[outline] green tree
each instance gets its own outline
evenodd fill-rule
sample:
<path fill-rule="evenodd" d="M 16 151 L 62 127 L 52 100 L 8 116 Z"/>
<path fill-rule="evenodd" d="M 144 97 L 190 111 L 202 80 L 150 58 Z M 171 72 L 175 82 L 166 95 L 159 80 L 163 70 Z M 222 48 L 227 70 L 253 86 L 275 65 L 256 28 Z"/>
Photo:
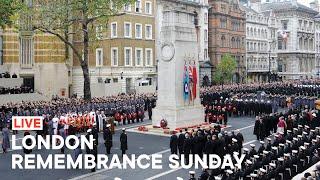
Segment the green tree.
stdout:
<path fill-rule="evenodd" d="M 22 8 L 20 1 L 16 0 L 0 0 L 0 28 L 4 28 L 4 26 L 11 26 L 15 20 L 17 16 L 16 16 L 18 11 Z"/>
<path fill-rule="evenodd" d="M 230 82 L 232 78 L 232 76 L 235 70 L 237 65 L 235 59 L 229 54 L 224 54 L 222 58 L 220 63 L 217 65 L 215 74 L 214 75 L 214 80 L 216 83 L 223 84 L 226 82 Z"/>
<path fill-rule="evenodd" d="M 110 17 L 122 15 L 120 12 L 122 8 L 125 4 L 130 4 L 134 3 L 134 0 L 40 0 L 28 6 L 28 13 L 32 18 L 32 24 L 33 30 L 51 34 L 57 37 L 67 45 L 72 51 L 74 55 L 79 62 L 82 69 L 84 81 L 84 100 L 91 100 L 90 79 L 88 63 L 89 45 L 96 40 L 96 29 L 99 24 L 104 24 L 104 28 Z M 75 38 L 77 43 L 74 43 Z"/>

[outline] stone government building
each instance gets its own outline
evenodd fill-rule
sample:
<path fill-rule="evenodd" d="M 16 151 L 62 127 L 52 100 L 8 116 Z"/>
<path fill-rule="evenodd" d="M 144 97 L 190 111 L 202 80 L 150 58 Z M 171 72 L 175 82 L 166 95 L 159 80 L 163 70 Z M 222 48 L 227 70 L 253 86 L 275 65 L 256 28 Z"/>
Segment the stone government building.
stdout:
<path fill-rule="evenodd" d="M 240 9 L 239 1 L 235 0 L 210 0 L 208 5 L 212 7 L 209 10 L 209 44 L 208 42 L 209 50 L 209 56 L 212 63 L 215 66 L 220 62 L 223 55 L 227 53 L 231 54 L 235 58 L 237 65 L 235 75 L 234 73 L 232 82 L 237 83 L 245 81 L 246 75 L 246 68 L 245 64 L 246 60 L 246 53 L 245 44 L 246 40 L 245 23 L 245 12 Z"/>
<path fill-rule="evenodd" d="M 280 32 L 286 33 L 287 39 L 283 40 L 281 36 L 278 35 L 278 75 L 282 77 L 282 79 L 306 79 L 310 78 L 315 77 L 316 71 L 315 52 L 315 27 L 314 18 L 319 12 L 312 9 L 297 2 L 297 0 L 281 1 L 275 1 L 265 0 L 262 2 L 261 11 L 272 11 L 279 20 L 279 28 Z"/>

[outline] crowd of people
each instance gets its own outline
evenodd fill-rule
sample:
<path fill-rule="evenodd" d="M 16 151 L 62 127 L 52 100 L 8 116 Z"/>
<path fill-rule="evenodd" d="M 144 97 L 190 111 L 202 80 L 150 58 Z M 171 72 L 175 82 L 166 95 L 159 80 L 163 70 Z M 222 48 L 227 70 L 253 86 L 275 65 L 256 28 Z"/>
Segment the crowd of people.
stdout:
<path fill-rule="evenodd" d="M 94 98 L 90 101 L 86 101 L 82 99 L 74 98 L 59 98 L 54 100 L 48 101 L 25 102 L 17 103 L 9 103 L 0 107 L 0 129 L 11 122 L 11 117 L 15 115 L 22 116 L 44 116 L 45 121 L 47 122 L 51 120 L 58 125 L 60 123 L 69 125 L 73 122 L 79 131 L 85 131 L 88 127 L 92 126 L 93 119 L 97 119 L 97 124 L 108 117 L 114 117 L 116 121 L 120 122 L 124 124 L 142 121 L 145 111 L 148 112 L 149 119 L 152 119 L 152 109 L 155 105 L 156 98 L 154 94 L 129 95 L 121 94 L 122 95 L 108 97 Z M 102 129 L 102 123 L 99 124 L 100 130 Z"/>
<path fill-rule="evenodd" d="M 0 85 L 0 95 L 9 94 L 18 94 L 29 93 L 33 93 L 33 89 L 30 87 L 22 85 L 23 86 L 17 87 L 6 87 L 8 88 L 2 87 Z"/>
<path fill-rule="evenodd" d="M 320 114 L 315 108 L 315 101 L 320 94 L 319 81 L 295 82 L 281 82 L 261 84 L 231 85 L 207 87 L 201 89 L 201 102 L 205 108 L 205 114 L 204 121 L 227 125 L 229 116 L 257 116 L 253 132 L 262 145 L 257 150 L 254 144 L 250 144 L 251 149 L 243 148 L 244 138 L 240 131 L 222 131 L 220 124 L 209 130 L 201 129 L 185 130 L 173 135 L 170 139 L 170 146 L 172 154 L 183 154 L 187 157 L 191 154 L 197 154 L 201 157 L 207 154 L 216 154 L 222 157 L 226 154 L 247 154 L 242 169 L 213 170 L 205 169 L 199 179 L 214 179 L 218 177 L 225 179 L 265 179 L 287 179 L 293 176 L 312 165 L 315 161 L 319 161 L 320 128 Z M 143 121 L 146 110 L 151 121 L 152 117 L 152 110 L 156 105 L 156 94 L 133 94 L 129 95 L 121 94 L 116 96 L 93 98 L 90 102 L 77 98 L 55 98 L 50 101 L 44 101 L 13 103 L 9 103 L 0 107 L 0 127 L 4 138 L 2 146 L 5 153 L 10 144 L 6 138 L 9 134 L 11 117 L 15 115 L 22 116 L 43 116 L 45 121 L 43 131 L 37 131 L 37 135 L 50 135 L 59 134 L 65 137 L 71 135 L 82 133 L 92 134 L 96 140 L 96 145 L 94 149 L 87 149 L 87 153 L 97 155 L 98 133 L 103 132 L 107 154 L 109 154 L 112 146 L 112 135 L 108 119 L 112 118 L 120 124 L 125 124 Z M 125 128 L 120 137 L 122 154 L 127 150 Z M 279 112 L 279 108 L 289 108 L 286 113 Z M 315 86 L 302 86 L 310 82 Z M 75 151 L 75 156 L 79 155 L 79 151 Z M 269 137 L 274 134 L 274 141 Z"/>
<path fill-rule="evenodd" d="M 257 148 L 254 144 L 250 144 L 250 148 L 243 148 L 244 139 L 241 132 L 229 131 L 230 132 L 222 131 L 219 125 L 216 125 L 215 128 L 208 130 L 198 129 L 190 131 L 180 131 L 179 135 L 172 135 L 170 141 L 171 154 L 183 154 L 187 156 L 190 154 L 197 154 L 201 157 L 205 154 L 218 154 L 221 158 L 226 154 L 245 154 L 245 158 L 242 165 L 242 169 L 204 169 L 198 180 L 217 179 L 225 179 L 229 180 L 238 179 L 278 179 L 280 180 L 289 179 L 302 172 L 314 164 L 320 161 L 320 129 L 318 116 L 320 116 L 320 113 L 307 110 L 300 112 L 291 110 L 286 113 L 272 116 L 277 122 L 275 126 L 273 121 L 265 121 L 265 126 L 270 125 L 271 128 L 263 130 L 270 135 L 259 138 L 261 147 Z M 309 119 L 305 119 L 306 113 L 312 113 L 315 118 Z M 301 117 L 288 120 L 288 117 Z M 270 138 L 272 134 L 274 134 L 274 139 Z M 285 121 L 284 126 L 280 125 Z"/>
<path fill-rule="evenodd" d="M 0 78 L 18 78 L 17 74 L 15 74 L 15 73 L 11 75 L 9 72 L 3 72 L 5 73 L 0 73 Z"/>

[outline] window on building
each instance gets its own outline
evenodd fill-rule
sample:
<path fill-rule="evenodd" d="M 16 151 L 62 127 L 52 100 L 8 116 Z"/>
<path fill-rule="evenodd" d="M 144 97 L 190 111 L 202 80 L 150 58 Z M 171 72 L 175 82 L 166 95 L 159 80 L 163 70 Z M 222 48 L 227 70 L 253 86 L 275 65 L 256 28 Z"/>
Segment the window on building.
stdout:
<path fill-rule="evenodd" d="M 150 1 L 146 1 L 145 4 L 145 13 L 148 14 L 152 14 L 152 3 Z"/>
<path fill-rule="evenodd" d="M 152 39 L 152 25 L 145 25 L 145 38 L 148 39 Z"/>
<path fill-rule="evenodd" d="M 33 39 L 31 38 L 27 38 L 23 37 L 25 38 L 20 38 L 20 52 L 19 50 L 20 66 L 23 68 L 31 68 L 33 65 L 34 58 L 33 54 L 34 52 L 34 48 Z"/>
<path fill-rule="evenodd" d="M 141 39 L 142 37 L 142 25 L 140 24 L 136 24 L 135 27 L 135 36 L 137 39 Z"/>
<path fill-rule="evenodd" d="M 205 48 L 204 51 L 204 60 L 207 60 L 208 58 L 208 49 Z"/>
<path fill-rule="evenodd" d="M 112 47 L 111 50 L 111 65 L 114 66 L 118 66 L 118 48 L 116 47 Z"/>
<path fill-rule="evenodd" d="M 103 66 L 103 49 L 101 48 L 97 48 L 96 51 L 96 66 L 99 67 Z"/>
<path fill-rule="evenodd" d="M 208 41 L 208 30 L 206 28 L 204 31 L 204 40 L 207 41 Z"/>
<path fill-rule="evenodd" d="M 226 6 L 223 4 L 221 4 L 221 12 L 226 12 Z"/>
<path fill-rule="evenodd" d="M 131 23 L 127 22 L 125 22 L 124 25 L 124 37 L 129 38 L 133 37 L 132 36 L 132 32 Z"/>
<path fill-rule="evenodd" d="M 225 47 L 226 45 L 226 39 L 224 35 L 222 35 L 221 38 L 221 47 Z"/>
<path fill-rule="evenodd" d="M 224 18 L 220 18 L 220 27 L 222 28 L 226 28 L 227 26 L 227 20 Z"/>
<path fill-rule="evenodd" d="M 117 36 L 117 24 L 118 23 L 114 22 L 112 23 L 111 24 L 111 38 L 116 38 Z"/>
<path fill-rule="evenodd" d="M 136 48 L 135 51 L 135 65 L 138 66 L 142 66 L 143 64 L 143 55 L 142 48 Z"/>
<path fill-rule="evenodd" d="M 131 5 L 132 4 L 129 3 L 125 4 L 124 9 L 125 11 L 130 12 L 131 10 Z"/>
<path fill-rule="evenodd" d="M 136 0 L 135 7 L 135 12 L 141 12 L 141 0 Z"/>
<path fill-rule="evenodd" d="M 233 36 L 231 39 L 231 48 L 235 48 L 235 38 Z"/>
<path fill-rule="evenodd" d="M 96 25 L 96 37 L 99 41 L 100 40 L 103 38 L 103 26 L 102 25 L 98 25 L 97 27 Z"/>
<path fill-rule="evenodd" d="M 153 53 L 151 48 L 146 48 L 145 51 L 146 65 L 147 66 L 152 66 L 153 62 Z"/>
<path fill-rule="evenodd" d="M 124 50 L 124 55 L 125 59 L 124 57 L 125 61 L 125 66 L 132 66 L 132 48 L 130 47 L 125 47 Z"/>
<path fill-rule="evenodd" d="M 208 23 L 208 13 L 204 13 L 204 23 Z"/>
<path fill-rule="evenodd" d="M 283 31 L 284 30 L 288 30 L 288 20 L 282 20 L 281 23 Z"/>

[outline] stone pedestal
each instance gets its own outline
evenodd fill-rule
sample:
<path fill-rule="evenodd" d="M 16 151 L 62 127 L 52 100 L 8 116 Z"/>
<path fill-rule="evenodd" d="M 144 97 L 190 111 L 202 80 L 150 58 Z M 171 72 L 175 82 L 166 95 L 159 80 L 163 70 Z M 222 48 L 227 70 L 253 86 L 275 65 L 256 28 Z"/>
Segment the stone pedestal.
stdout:
<path fill-rule="evenodd" d="M 160 126 L 160 121 L 163 119 L 167 120 L 169 129 L 172 129 L 189 126 L 198 125 L 204 122 L 204 109 L 200 102 L 199 73 L 199 58 L 198 29 L 196 28 L 195 21 L 197 14 L 195 12 L 199 11 L 200 7 L 193 3 L 184 2 L 180 1 L 178 2 L 170 0 L 157 0 L 157 7 L 156 28 L 158 31 L 156 35 L 158 40 L 156 44 L 158 64 L 158 96 L 157 105 L 153 112 L 153 126 Z M 183 82 L 184 76 L 184 66 L 189 63 L 193 65 L 194 63 L 197 70 L 197 93 L 196 97 L 193 101 L 185 100 L 184 97 L 184 86 Z M 185 6 L 181 6 L 182 2 Z"/>

